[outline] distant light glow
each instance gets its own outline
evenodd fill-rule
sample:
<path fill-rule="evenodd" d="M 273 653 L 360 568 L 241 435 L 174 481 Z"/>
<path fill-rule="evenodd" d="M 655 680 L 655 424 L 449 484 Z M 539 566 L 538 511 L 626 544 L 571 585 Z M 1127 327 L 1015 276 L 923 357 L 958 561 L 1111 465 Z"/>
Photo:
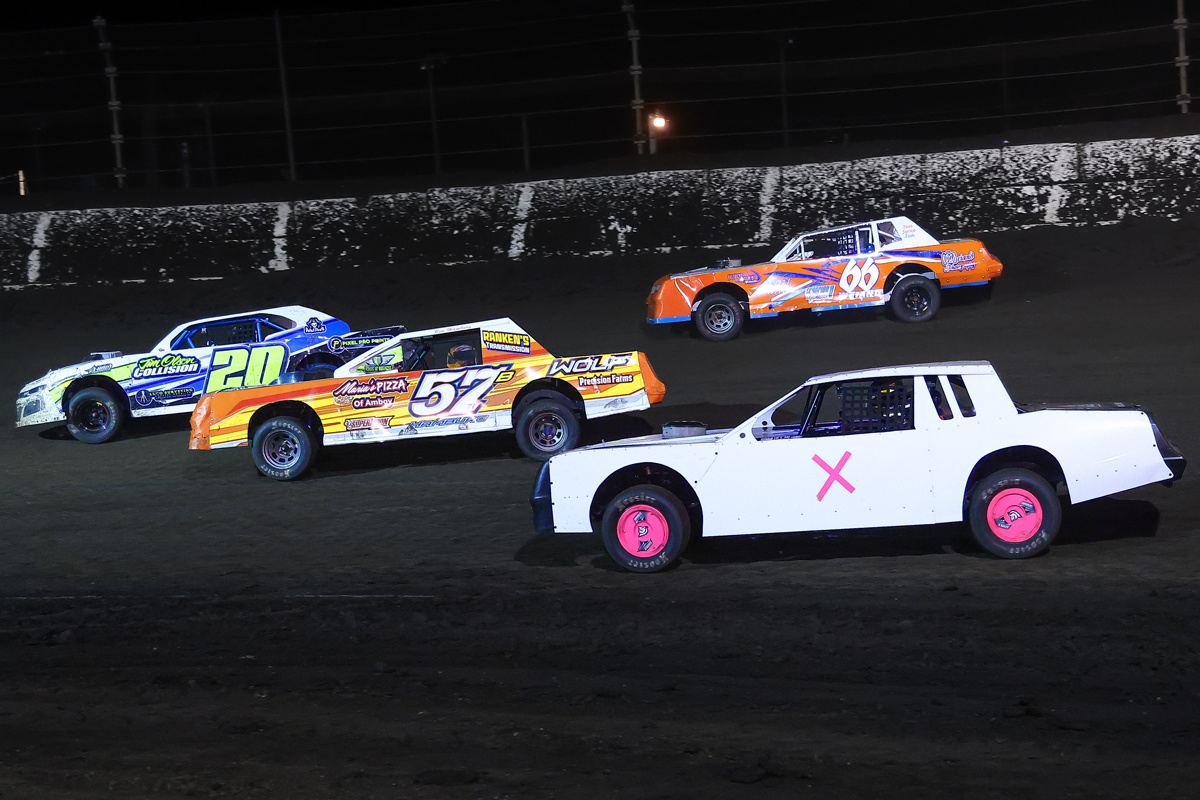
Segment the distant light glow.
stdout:
<path fill-rule="evenodd" d="M 664 129 L 667 124 L 667 119 L 659 114 L 653 114 L 650 118 L 650 122 L 651 126 L 657 129 Z"/>

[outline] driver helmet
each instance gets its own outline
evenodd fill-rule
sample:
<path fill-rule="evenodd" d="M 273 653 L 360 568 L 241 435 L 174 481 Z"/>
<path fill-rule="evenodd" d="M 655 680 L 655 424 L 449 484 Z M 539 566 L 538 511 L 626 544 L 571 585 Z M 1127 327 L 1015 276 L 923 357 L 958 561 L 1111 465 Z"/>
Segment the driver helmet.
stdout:
<path fill-rule="evenodd" d="M 456 368 L 476 365 L 478 362 L 475 349 L 471 344 L 463 344 L 454 347 L 448 352 L 446 364 L 447 368 Z"/>

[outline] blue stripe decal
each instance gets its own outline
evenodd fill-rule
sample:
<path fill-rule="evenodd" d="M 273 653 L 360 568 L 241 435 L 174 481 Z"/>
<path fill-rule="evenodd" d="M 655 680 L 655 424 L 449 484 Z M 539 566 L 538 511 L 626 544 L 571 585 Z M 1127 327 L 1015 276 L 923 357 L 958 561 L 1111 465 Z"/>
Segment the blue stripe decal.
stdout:
<path fill-rule="evenodd" d="M 974 286 L 980 286 L 988 284 L 991 281 L 980 281 L 977 282 L 958 284 L 948 286 L 944 285 L 940 288 L 945 289 L 959 288 Z"/>
<path fill-rule="evenodd" d="M 690 320 L 691 316 L 680 316 L 676 317 L 656 318 L 646 318 L 646 322 L 649 324 L 660 324 L 667 323 L 682 322 Z"/>
<path fill-rule="evenodd" d="M 751 312 L 750 316 L 757 318 L 777 317 L 779 314 L 779 312 L 760 312 L 762 313 Z"/>
<path fill-rule="evenodd" d="M 916 258 L 924 258 L 936 260 L 940 260 L 942 251 L 916 250 L 890 250 L 886 251 L 882 251 L 882 255 L 905 256 Z"/>

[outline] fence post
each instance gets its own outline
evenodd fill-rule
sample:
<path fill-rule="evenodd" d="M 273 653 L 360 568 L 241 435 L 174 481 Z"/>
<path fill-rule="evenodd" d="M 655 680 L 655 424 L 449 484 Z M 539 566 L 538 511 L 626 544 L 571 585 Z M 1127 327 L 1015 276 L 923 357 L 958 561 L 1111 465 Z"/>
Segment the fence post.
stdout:
<path fill-rule="evenodd" d="M 282 101 L 284 116 L 288 164 L 288 179 L 293 182 L 297 180 L 293 135 L 290 112 L 290 105 L 284 58 L 280 16 L 277 8 L 274 12 L 274 23 L 281 87 Z"/>
<path fill-rule="evenodd" d="M 528 113 L 521 113 L 521 131 L 523 155 L 523 163 L 524 171 L 528 172 L 531 166 L 528 127 Z"/>
<path fill-rule="evenodd" d="M 641 82 L 642 68 L 639 61 L 638 44 L 640 33 L 636 27 L 633 15 L 634 7 L 632 3 L 626 2 L 621 7 L 622 12 L 626 14 L 628 23 L 628 38 L 631 44 L 632 59 L 629 71 L 632 77 L 633 85 L 633 99 L 631 104 L 635 119 L 635 142 L 638 155 L 643 155 L 645 151 L 646 138 L 643 127 L 644 123 L 644 106 L 641 94 Z"/>
<path fill-rule="evenodd" d="M 1190 96 L 1188 89 L 1187 68 L 1190 61 L 1187 55 L 1186 44 L 1186 37 L 1188 22 L 1185 16 L 1184 0 L 1177 0 L 1177 17 L 1174 21 L 1174 27 L 1177 31 L 1179 53 L 1174 62 L 1179 68 L 1180 92 L 1177 98 L 1177 102 L 1180 106 L 1182 115 L 1189 113 Z"/>
<path fill-rule="evenodd" d="M 789 147 L 789 120 L 786 48 L 794 42 L 791 37 L 780 39 L 780 84 L 783 142 L 785 148 Z"/>
<path fill-rule="evenodd" d="M 123 164 L 122 150 L 123 136 L 120 131 L 119 119 L 120 103 L 117 97 L 116 80 L 117 70 L 113 63 L 111 43 L 107 40 L 105 27 L 106 23 L 104 18 L 98 16 L 93 19 L 93 24 L 97 29 L 100 41 L 99 46 L 105 58 L 105 74 L 108 79 L 110 91 L 110 99 L 107 106 L 112 116 L 112 124 L 113 132 L 110 138 L 114 146 L 115 162 L 113 172 L 118 188 L 123 188 L 125 183 L 126 170 Z"/>
<path fill-rule="evenodd" d="M 422 62 L 421 69 L 426 72 L 428 89 L 434 165 L 434 172 L 436 176 L 441 174 L 440 148 L 438 132 L 434 75 L 435 62 L 431 61 Z"/>

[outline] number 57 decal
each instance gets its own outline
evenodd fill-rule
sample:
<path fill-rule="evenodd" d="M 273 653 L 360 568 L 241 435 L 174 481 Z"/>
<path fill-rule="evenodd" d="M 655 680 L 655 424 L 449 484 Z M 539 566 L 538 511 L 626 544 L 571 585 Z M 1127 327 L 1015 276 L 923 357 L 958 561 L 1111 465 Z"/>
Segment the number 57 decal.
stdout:
<path fill-rule="evenodd" d="M 275 344 L 252 347 L 237 347 L 217 350 L 213 353 L 211 366 L 204 392 L 210 392 L 264 385 L 272 382 L 280 375 L 287 357 L 287 349 L 282 345 Z"/>
<path fill-rule="evenodd" d="M 413 417 L 431 417 L 445 415 L 474 414 L 482 404 L 483 399 L 496 383 L 498 378 L 509 366 L 500 366 L 424 372 L 410 399 L 409 410 Z"/>

